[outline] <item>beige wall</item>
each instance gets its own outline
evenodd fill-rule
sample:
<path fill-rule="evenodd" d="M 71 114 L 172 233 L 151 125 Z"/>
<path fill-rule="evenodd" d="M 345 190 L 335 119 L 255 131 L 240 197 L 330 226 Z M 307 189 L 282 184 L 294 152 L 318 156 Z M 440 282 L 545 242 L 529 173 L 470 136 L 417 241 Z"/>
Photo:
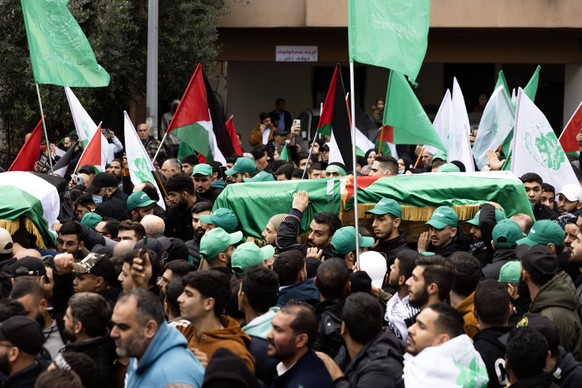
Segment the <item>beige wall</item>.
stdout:
<path fill-rule="evenodd" d="M 582 1 L 578 0 L 440 0 L 431 2 L 431 27 L 435 28 L 582 28 Z M 232 28 L 277 27 L 347 27 L 347 0 L 228 0 L 231 12 L 221 20 L 220 27 Z"/>

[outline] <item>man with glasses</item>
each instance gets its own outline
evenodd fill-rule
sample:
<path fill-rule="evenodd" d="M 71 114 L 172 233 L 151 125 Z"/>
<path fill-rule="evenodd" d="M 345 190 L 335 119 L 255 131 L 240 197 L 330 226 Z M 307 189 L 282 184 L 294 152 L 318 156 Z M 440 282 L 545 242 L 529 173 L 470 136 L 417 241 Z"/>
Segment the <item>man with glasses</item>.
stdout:
<path fill-rule="evenodd" d="M 69 253 L 73 255 L 76 260 L 86 256 L 89 252 L 84 246 L 84 242 L 81 238 L 83 232 L 81 224 L 75 221 L 71 221 L 69 222 L 65 222 L 60 228 L 58 236 L 56 240 L 57 244 L 57 249 L 59 253 Z"/>

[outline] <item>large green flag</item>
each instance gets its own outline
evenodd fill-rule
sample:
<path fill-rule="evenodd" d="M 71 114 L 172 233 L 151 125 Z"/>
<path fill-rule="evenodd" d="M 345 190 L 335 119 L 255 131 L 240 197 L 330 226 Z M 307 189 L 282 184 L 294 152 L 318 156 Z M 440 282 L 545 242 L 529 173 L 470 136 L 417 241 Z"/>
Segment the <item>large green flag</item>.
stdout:
<path fill-rule="evenodd" d="M 34 77 L 36 82 L 40 84 L 50 84 L 73 87 L 101 87 L 109 85 L 110 79 L 109 75 L 97 62 L 92 49 L 85 35 L 67 7 L 68 0 L 21 0 L 29 47 Z"/>
<path fill-rule="evenodd" d="M 539 82 L 539 74 L 541 69 L 541 65 L 538 65 L 535 70 L 527 85 L 523 88 L 524 93 L 528 96 L 530 100 L 534 101 L 536 96 Z"/>
<path fill-rule="evenodd" d="M 384 141 L 388 141 L 394 144 L 420 144 L 433 146 L 441 150 L 446 153 L 446 149 L 439 137 L 408 82 L 402 73 L 392 70 L 389 79 L 383 119 L 383 124 L 388 126 L 384 128 Z"/>
<path fill-rule="evenodd" d="M 430 16 L 430 0 L 349 0 L 348 9 L 349 57 L 352 61 L 393 69 L 409 76 L 412 80 L 416 79 L 426 53 Z"/>

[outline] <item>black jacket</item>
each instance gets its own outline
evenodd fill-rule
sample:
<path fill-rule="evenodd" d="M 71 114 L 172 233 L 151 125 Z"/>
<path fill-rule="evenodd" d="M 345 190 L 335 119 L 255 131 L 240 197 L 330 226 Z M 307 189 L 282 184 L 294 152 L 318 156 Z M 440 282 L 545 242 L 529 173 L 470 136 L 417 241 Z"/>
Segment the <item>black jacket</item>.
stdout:
<path fill-rule="evenodd" d="M 326 353 L 332 358 L 336 356 L 343 344 L 343 340 L 341 334 L 341 326 L 343 306 L 345 302 L 345 298 L 339 299 L 335 298 L 318 303 L 315 307 L 318 320 L 318 332 L 316 340 L 313 346 L 314 350 Z"/>
<path fill-rule="evenodd" d="M 487 264 L 482 268 L 482 272 L 483 278 L 488 279 L 498 280 L 501 267 L 508 262 L 512 260 L 518 260 L 514 249 L 508 249 L 500 249 L 496 250 L 493 256 L 491 263 Z"/>
<path fill-rule="evenodd" d="M 265 339 L 251 335 L 251 340 L 247 347 L 252 356 L 255 361 L 256 369 L 256 377 L 268 386 L 271 385 L 274 380 L 277 376 L 277 372 L 276 367 L 279 362 L 280 361 L 267 355 L 268 341 Z"/>
<path fill-rule="evenodd" d="M 546 219 L 553 220 L 558 218 L 560 214 L 540 202 L 540 203 L 537 204 L 533 206 L 533 211 L 535 219 L 535 221 L 543 220 Z"/>
<path fill-rule="evenodd" d="M 114 363 L 117 357 L 115 349 L 115 345 L 108 332 L 106 335 L 87 340 L 76 342 L 66 344 L 61 351 L 64 352 L 70 351 L 83 353 L 92 358 L 96 365 L 95 376 L 95 387 L 105 387 L 112 386 L 115 372 L 115 368 Z"/>
<path fill-rule="evenodd" d="M 481 330 L 474 336 L 474 347 L 480 354 L 486 366 L 489 379 L 488 388 L 505 387 L 509 380 L 509 376 L 505 370 L 505 354 L 506 346 L 497 339 L 510 331 L 512 327 L 508 326 L 506 327 L 494 327 Z"/>
<path fill-rule="evenodd" d="M 303 301 L 311 305 L 316 305 L 320 300 L 320 295 L 319 290 L 312 279 L 307 279 L 305 281 L 291 285 L 280 290 L 277 299 L 276 307 L 281 307 L 285 305 L 288 301 L 293 299 Z"/>
<path fill-rule="evenodd" d="M 385 329 L 364 347 L 356 356 L 355 360 L 350 360 L 346 347 L 342 347 L 335 360 L 340 368 L 344 371 L 346 378 L 335 382 L 335 387 L 345 388 L 350 387 L 366 388 L 385 387 L 389 388 L 404 387 L 403 377 L 403 359 L 401 346 L 391 331 Z"/>
<path fill-rule="evenodd" d="M 494 252 L 491 245 L 493 230 L 496 224 L 495 211 L 495 207 L 492 205 L 487 203 L 482 205 L 479 216 L 479 226 L 482 238 L 480 242 L 482 243 L 479 250 L 469 252 L 472 254 L 479 260 L 482 266 L 490 263 L 494 255 Z"/>
<path fill-rule="evenodd" d="M 192 216 L 190 208 L 178 204 L 170 207 L 166 212 L 166 218 L 164 235 L 167 237 L 173 237 L 181 239 L 182 241 L 186 241 L 190 240 L 194 237 L 194 233 L 192 225 Z"/>
<path fill-rule="evenodd" d="M 511 388 L 557 388 L 558 386 L 552 382 L 552 375 L 545 372 L 537 376 L 530 378 L 521 380 L 511 385 Z"/>
<path fill-rule="evenodd" d="M 306 255 L 308 246 L 305 244 L 298 243 L 297 240 L 299 233 L 301 220 L 303 216 L 303 213 L 297 209 L 293 208 L 289 213 L 289 214 L 280 225 L 277 235 L 276 244 L 277 248 L 281 252 L 289 250 L 299 250 L 305 257 Z M 323 255 L 325 259 L 331 258 L 336 256 L 331 249 L 331 245 L 323 249 Z"/>
<path fill-rule="evenodd" d="M 580 386 L 582 382 L 582 363 L 575 360 L 572 354 L 565 351 L 563 347 L 559 345 L 558 350 L 557 368 L 554 372 L 554 383 L 564 388 L 576 388 Z"/>
<path fill-rule="evenodd" d="M 3 388 L 29 388 L 34 386 L 35 382 L 39 375 L 45 371 L 48 366 L 37 361 L 34 362 L 36 363 L 5 379 L 1 386 Z"/>
<path fill-rule="evenodd" d="M 127 215 L 127 195 L 117 188 L 114 193 L 104 201 L 100 204 L 99 204 L 95 210 L 95 214 L 96 213 L 103 217 L 108 217 L 113 218 L 119 221 L 122 221 L 128 218 Z"/>
<path fill-rule="evenodd" d="M 465 237 L 461 231 L 460 227 L 458 227 L 456 235 L 450 243 L 444 247 L 440 248 L 432 247 L 432 244 L 429 248 L 429 251 L 441 256 L 446 257 L 450 256 L 454 253 L 458 251 L 463 251 L 468 252 L 469 248 L 468 244 Z"/>
<path fill-rule="evenodd" d="M 380 243 L 375 250 L 383 254 L 386 258 L 388 271 L 390 271 L 390 267 L 394 262 L 396 255 L 397 251 L 403 248 L 407 248 L 407 238 L 406 233 L 402 232 L 396 238 L 386 241 Z"/>

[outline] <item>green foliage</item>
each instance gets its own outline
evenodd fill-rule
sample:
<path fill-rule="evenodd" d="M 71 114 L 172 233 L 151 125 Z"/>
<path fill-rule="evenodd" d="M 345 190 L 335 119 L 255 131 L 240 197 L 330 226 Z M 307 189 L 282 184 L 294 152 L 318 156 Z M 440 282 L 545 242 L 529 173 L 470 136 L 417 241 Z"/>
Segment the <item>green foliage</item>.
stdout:
<path fill-rule="evenodd" d="M 74 88 L 74 92 L 93 119 L 121 134 L 123 127 L 123 110 L 129 110 L 131 104 L 145 97 L 147 53 L 147 0 L 69 0 L 68 7 L 85 33 L 95 53 L 97 60 L 110 74 L 112 83 L 106 88 Z M 159 0 L 160 19 L 159 24 L 159 97 L 161 114 L 166 111 L 168 102 L 175 98 L 180 98 L 197 63 L 201 62 L 206 66 L 212 63 L 217 53 L 217 38 L 216 21 L 225 11 L 224 0 Z M 39 105 L 33 78 L 20 0 L 2 0 L 0 5 L 0 55 L 2 62 L 0 69 L 0 137 L 9 139 L 9 144 L 0 144 L 0 165 L 7 167 L 22 145 L 24 134 L 32 130 L 40 118 Z M 67 101 L 62 87 L 50 85 L 39 85 L 50 141 L 57 141 L 73 130 L 74 126 Z"/>

